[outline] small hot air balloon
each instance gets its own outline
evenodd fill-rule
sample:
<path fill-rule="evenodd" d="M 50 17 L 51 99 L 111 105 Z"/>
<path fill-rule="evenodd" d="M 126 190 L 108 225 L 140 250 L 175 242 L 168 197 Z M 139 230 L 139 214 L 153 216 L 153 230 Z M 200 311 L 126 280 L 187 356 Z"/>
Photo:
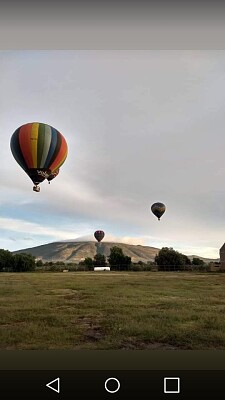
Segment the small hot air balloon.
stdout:
<path fill-rule="evenodd" d="M 64 162 L 67 156 L 68 150 L 67 144 L 65 138 L 61 133 L 51 126 L 43 123 L 34 122 L 32 123 L 28 123 L 19 127 L 12 135 L 10 145 L 13 156 L 18 163 L 30 178 L 34 184 L 33 190 L 39 193 L 40 189 L 38 185 L 46 179 L 58 169 Z"/>
<path fill-rule="evenodd" d="M 160 219 L 164 213 L 166 209 L 165 205 L 163 203 L 157 202 L 158 203 L 154 203 L 151 207 L 151 210 L 156 217 L 157 217 L 159 221 Z"/>
<path fill-rule="evenodd" d="M 49 184 L 50 184 L 50 181 L 54 179 L 59 173 L 59 169 L 56 170 L 52 173 L 49 175 L 47 179 Z"/>
<path fill-rule="evenodd" d="M 94 235 L 95 239 L 99 242 L 102 242 L 100 241 L 104 238 L 105 234 L 102 230 L 99 230 L 95 231 Z"/>

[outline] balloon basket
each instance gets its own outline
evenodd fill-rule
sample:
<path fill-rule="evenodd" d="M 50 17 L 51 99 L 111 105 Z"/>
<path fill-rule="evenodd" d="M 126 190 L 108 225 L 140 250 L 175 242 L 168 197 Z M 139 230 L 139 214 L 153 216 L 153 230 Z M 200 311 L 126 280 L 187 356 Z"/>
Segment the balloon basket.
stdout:
<path fill-rule="evenodd" d="M 33 191 L 38 192 L 40 192 L 40 187 L 38 186 L 34 186 L 33 189 Z"/>

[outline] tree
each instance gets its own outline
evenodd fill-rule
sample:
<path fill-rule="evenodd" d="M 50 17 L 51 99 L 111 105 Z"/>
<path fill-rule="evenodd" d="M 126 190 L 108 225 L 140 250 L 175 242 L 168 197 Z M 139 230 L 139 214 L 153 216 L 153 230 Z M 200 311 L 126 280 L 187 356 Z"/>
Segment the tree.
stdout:
<path fill-rule="evenodd" d="M 88 257 L 83 261 L 84 266 L 89 270 L 91 270 L 89 271 L 93 270 L 94 266 L 93 268 L 93 262 L 92 258 Z"/>
<path fill-rule="evenodd" d="M 115 246 L 110 249 L 110 255 L 108 258 L 109 263 L 112 270 L 127 270 L 130 268 L 131 264 L 131 258 L 127 256 L 125 256 L 121 248 Z"/>
<path fill-rule="evenodd" d="M 192 265 L 200 266 L 204 266 L 204 261 L 201 259 L 200 258 L 196 258 L 194 257 L 192 261 Z"/>
<path fill-rule="evenodd" d="M 24 253 L 18 253 L 20 254 L 15 254 L 13 257 L 13 271 L 16 272 L 23 272 L 34 271 L 35 269 L 35 257 L 32 256 L 32 255 Z"/>
<path fill-rule="evenodd" d="M 9 272 L 13 270 L 13 256 L 11 252 L 7 250 L 1 249 L 0 250 L 0 272 L 4 271 L 8 271 Z"/>
<path fill-rule="evenodd" d="M 191 265 L 191 260 L 185 255 L 180 253 L 180 254 L 182 257 L 185 265 Z"/>
<path fill-rule="evenodd" d="M 40 258 L 38 261 L 37 259 L 36 266 L 39 267 L 43 267 L 43 262 Z"/>
<path fill-rule="evenodd" d="M 104 255 L 100 254 L 96 254 L 94 257 L 94 259 L 93 266 L 96 267 L 102 267 L 102 268 L 106 267 L 106 259 Z"/>
<path fill-rule="evenodd" d="M 209 270 L 208 266 L 206 265 L 202 259 L 195 257 L 194 257 L 192 261 L 193 269 L 194 270 L 201 271 L 205 271 Z"/>
<path fill-rule="evenodd" d="M 186 256 L 176 251 L 172 248 L 169 248 L 165 247 L 160 250 L 158 254 L 155 258 L 155 262 L 157 263 L 159 271 L 166 270 L 168 271 L 173 270 L 178 270 L 183 269 L 187 262 Z"/>

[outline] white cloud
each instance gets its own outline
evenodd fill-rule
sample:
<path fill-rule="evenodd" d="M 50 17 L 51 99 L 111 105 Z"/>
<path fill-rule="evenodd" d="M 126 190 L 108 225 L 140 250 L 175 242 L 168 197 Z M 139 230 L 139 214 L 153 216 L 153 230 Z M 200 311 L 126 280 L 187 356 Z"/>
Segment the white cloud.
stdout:
<path fill-rule="evenodd" d="M 119 236 L 118 236 L 106 233 L 104 238 L 103 241 L 108 242 L 122 243 L 126 244 L 137 245 L 145 245 L 145 239 L 140 237 Z M 73 239 L 73 241 L 95 241 L 94 235 L 92 234 L 88 234 L 90 235 L 85 235 L 79 236 Z"/>
<path fill-rule="evenodd" d="M 92 226 L 107 226 L 107 230 L 116 234 L 109 240 L 157 247 L 168 246 L 200 254 L 214 254 L 224 241 L 225 192 L 223 191 L 225 138 L 224 134 L 225 116 L 224 111 L 225 89 L 225 52 L 188 51 L 96 52 L 0 52 L 0 73 L 2 105 L 0 118 L 1 200 L 1 211 L 0 228 L 5 231 L 10 231 L 34 236 L 34 246 L 42 237 L 48 240 L 64 240 L 88 234 L 94 230 Z M 69 153 L 58 177 L 49 185 L 43 182 L 40 194 L 32 191 L 32 183 L 11 155 L 9 144 L 11 135 L 19 125 L 34 120 L 39 120 L 51 124 L 61 130 L 68 142 Z M 156 201 L 163 201 L 168 207 L 165 215 L 159 225 L 150 212 L 150 204 Z"/>
<path fill-rule="evenodd" d="M 206 258 L 211 258 L 216 259 L 220 257 L 218 248 L 208 247 L 196 247 L 198 246 L 190 247 L 179 247 L 179 246 L 175 249 L 178 251 L 186 255 L 195 255 L 200 256 Z"/>
<path fill-rule="evenodd" d="M 57 239 L 57 240 L 70 239 L 74 238 L 75 235 L 80 233 L 87 229 L 86 227 L 82 226 L 80 230 L 70 227 L 67 230 L 63 229 L 58 229 L 54 227 L 45 226 L 43 225 L 18 219 L 6 218 L 0 218 L 0 230 L 12 231 L 13 232 L 30 234 L 34 236 L 39 235 L 37 236 L 50 237 Z"/>
<path fill-rule="evenodd" d="M 136 245 L 145 245 L 145 239 L 141 237 L 137 237 L 123 236 L 117 236 L 109 234 L 107 234 L 104 240 L 108 242 L 114 242 L 127 244 Z"/>

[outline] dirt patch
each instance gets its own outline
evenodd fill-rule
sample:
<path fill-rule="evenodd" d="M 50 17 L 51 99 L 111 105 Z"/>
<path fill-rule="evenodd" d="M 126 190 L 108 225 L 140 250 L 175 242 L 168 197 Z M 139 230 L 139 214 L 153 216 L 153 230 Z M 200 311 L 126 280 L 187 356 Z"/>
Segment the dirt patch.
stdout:
<path fill-rule="evenodd" d="M 153 342 L 149 342 L 140 340 L 133 338 L 127 338 L 126 340 L 121 343 L 120 349 L 123 350 L 180 350 L 180 348 L 176 346 L 171 345 L 167 343 Z"/>
<path fill-rule="evenodd" d="M 102 339 L 104 335 L 103 329 L 102 328 L 100 324 L 100 318 L 98 317 L 89 317 L 79 316 L 76 322 L 80 325 L 79 326 L 83 328 L 83 333 L 85 340 L 93 341 L 97 341 Z"/>
<path fill-rule="evenodd" d="M 28 324 L 27 323 L 26 321 L 21 321 L 15 322 L 14 320 L 14 322 L 3 324 L 0 325 L 0 328 L 12 328 L 20 326 L 24 326 Z"/>
<path fill-rule="evenodd" d="M 85 334 L 85 338 L 89 340 L 90 341 L 98 341 L 102 339 L 103 337 L 103 332 L 101 332 L 101 328 L 94 327 L 96 328 L 89 329 Z"/>
<path fill-rule="evenodd" d="M 63 289 L 58 289 L 52 290 L 48 293 L 53 294 L 58 296 L 73 295 L 75 294 L 78 293 L 78 291 L 73 289 L 67 289 L 61 288 Z"/>
<path fill-rule="evenodd" d="M 81 290 L 71 289 L 57 289 L 52 291 L 49 293 L 60 298 L 62 298 L 62 302 L 64 300 L 72 302 L 76 302 L 84 299 L 85 297 Z"/>

